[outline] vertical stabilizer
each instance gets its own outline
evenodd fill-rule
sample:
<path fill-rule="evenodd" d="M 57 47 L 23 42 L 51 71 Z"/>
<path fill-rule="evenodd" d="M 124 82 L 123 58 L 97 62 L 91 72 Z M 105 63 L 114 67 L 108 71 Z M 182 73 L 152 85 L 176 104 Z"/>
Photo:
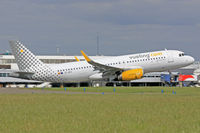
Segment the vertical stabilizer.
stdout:
<path fill-rule="evenodd" d="M 12 53 L 14 56 L 17 64 L 20 70 L 23 71 L 33 72 L 37 70 L 37 68 L 42 66 L 45 64 L 41 61 L 30 51 L 19 41 L 9 41 L 12 52 Z"/>

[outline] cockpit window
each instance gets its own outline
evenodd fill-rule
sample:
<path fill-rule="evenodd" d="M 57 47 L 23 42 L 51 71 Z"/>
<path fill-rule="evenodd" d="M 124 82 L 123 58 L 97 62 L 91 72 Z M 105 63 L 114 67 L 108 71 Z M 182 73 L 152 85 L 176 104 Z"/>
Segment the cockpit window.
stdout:
<path fill-rule="evenodd" d="M 184 53 L 180 53 L 179 56 L 180 57 L 184 56 Z"/>

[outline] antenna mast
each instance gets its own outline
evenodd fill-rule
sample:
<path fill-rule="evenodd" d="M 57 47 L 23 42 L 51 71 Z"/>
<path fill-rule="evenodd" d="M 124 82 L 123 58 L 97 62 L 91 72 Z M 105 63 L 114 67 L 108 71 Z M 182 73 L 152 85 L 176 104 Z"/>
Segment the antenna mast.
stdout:
<path fill-rule="evenodd" d="M 99 55 L 99 32 L 97 32 L 97 55 Z"/>

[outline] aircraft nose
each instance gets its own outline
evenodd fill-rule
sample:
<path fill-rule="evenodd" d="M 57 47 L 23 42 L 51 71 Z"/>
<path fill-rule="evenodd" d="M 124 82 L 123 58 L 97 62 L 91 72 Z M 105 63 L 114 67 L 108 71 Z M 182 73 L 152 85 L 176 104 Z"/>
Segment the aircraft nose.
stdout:
<path fill-rule="evenodd" d="M 186 61 L 191 64 L 195 62 L 195 59 L 193 57 L 189 56 L 188 56 Z"/>

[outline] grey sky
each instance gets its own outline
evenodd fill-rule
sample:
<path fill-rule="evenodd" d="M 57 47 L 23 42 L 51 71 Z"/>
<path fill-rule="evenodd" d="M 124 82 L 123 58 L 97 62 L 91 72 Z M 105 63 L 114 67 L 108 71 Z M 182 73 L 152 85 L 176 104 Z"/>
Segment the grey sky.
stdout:
<path fill-rule="evenodd" d="M 200 42 L 200 0 L 0 0 L 0 53 L 10 49 L 8 45 L 8 40 L 12 40 L 19 39 L 35 53 L 38 54 L 56 54 L 56 47 L 60 47 L 60 53 L 68 55 L 80 55 L 80 50 L 83 49 L 90 55 L 96 55 L 96 35 L 98 31 L 100 35 L 100 53 L 106 55 L 118 55 L 150 51 L 157 50 L 161 50 L 165 48 L 170 49 L 175 49 L 184 51 L 199 60 Z"/>

